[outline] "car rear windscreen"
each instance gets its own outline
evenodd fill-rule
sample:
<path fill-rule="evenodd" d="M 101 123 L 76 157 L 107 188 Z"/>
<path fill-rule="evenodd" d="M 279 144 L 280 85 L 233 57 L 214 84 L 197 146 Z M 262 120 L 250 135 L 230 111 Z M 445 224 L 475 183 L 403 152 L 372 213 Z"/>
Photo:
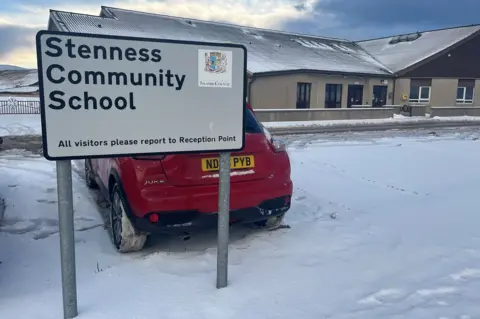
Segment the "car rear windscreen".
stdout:
<path fill-rule="evenodd" d="M 246 108 L 245 107 L 246 112 L 245 117 L 245 132 L 248 133 L 263 133 L 263 130 L 261 125 L 256 118 L 250 109 Z"/>

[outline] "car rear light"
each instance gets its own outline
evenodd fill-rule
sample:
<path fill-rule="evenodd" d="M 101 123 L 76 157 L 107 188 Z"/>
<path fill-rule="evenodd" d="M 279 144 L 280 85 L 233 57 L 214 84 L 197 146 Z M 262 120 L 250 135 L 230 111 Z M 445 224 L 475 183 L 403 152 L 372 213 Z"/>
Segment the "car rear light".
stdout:
<path fill-rule="evenodd" d="M 279 153 L 280 152 L 285 152 L 286 150 L 286 146 L 282 139 L 274 138 L 268 130 L 263 126 L 264 133 L 268 141 L 269 141 L 273 148 L 275 152 Z"/>
<path fill-rule="evenodd" d="M 286 150 L 286 145 L 283 140 L 278 139 L 274 138 L 272 140 L 272 144 L 275 150 L 275 152 L 285 152 Z"/>
<path fill-rule="evenodd" d="M 273 137 L 269 131 L 262 125 L 264 133 L 265 137 L 266 135 L 267 140 L 271 142 L 273 138 Z"/>
<path fill-rule="evenodd" d="M 154 155 L 152 156 L 134 156 L 133 159 L 138 160 L 163 160 L 165 157 L 165 155 Z"/>
<path fill-rule="evenodd" d="M 150 222 L 155 223 L 157 223 L 159 220 L 159 216 L 157 214 L 153 213 L 149 215 L 149 218 Z"/>

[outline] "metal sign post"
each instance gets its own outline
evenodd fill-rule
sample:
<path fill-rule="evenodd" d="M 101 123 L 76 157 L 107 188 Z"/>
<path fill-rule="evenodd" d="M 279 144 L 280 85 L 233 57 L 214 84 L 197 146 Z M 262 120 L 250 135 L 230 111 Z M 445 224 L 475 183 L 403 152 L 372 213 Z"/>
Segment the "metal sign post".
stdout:
<path fill-rule="evenodd" d="M 217 289 L 223 288 L 228 285 L 228 256 L 229 234 L 230 208 L 230 153 L 226 152 L 220 153 L 219 182 L 218 214 L 217 255 Z"/>
<path fill-rule="evenodd" d="M 56 161 L 57 179 L 58 204 L 59 222 L 60 247 L 62 279 L 63 309 L 65 319 L 75 318 L 78 314 L 77 301 L 76 276 L 75 250 L 74 227 L 73 195 L 71 161 L 66 160 Z"/>
<path fill-rule="evenodd" d="M 230 153 L 243 150 L 245 142 L 245 116 L 247 89 L 247 48 L 239 44 L 186 41 L 50 31 L 39 31 L 36 37 L 42 131 L 43 156 L 48 160 L 57 161 L 57 175 L 64 317 L 68 319 L 77 317 L 77 308 L 71 160 L 196 153 L 221 153 L 219 187 L 218 262 L 217 287 L 227 286 L 228 247 L 229 236 Z M 105 123 L 115 123 L 107 128 Z"/>

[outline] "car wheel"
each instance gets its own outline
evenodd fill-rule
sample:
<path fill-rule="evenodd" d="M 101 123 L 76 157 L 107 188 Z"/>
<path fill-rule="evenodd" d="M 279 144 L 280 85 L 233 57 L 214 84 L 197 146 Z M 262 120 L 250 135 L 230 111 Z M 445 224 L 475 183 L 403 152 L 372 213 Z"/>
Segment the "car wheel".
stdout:
<path fill-rule="evenodd" d="M 276 216 L 260 221 L 254 223 L 255 226 L 266 229 L 271 230 L 278 228 L 282 225 L 285 215 L 286 214 L 282 214 L 277 216 Z"/>
<path fill-rule="evenodd" d="M 114 245 L 118 252 L 124 253 L 140 251 L 144 246 L 148 235 L 139 232 L 133 225 L 125 212 L 126 200 L 122 195 L 118 184 L 115 184 L 112 190 L 111 194 L 110 217 L 112 237 Z"/>
<path fill-rule="evenodd" d="M 94 189 L 98 188 L 98 185 L 95 180 L 92 169 L 91 161 L 87 159 L 86 161 L 85 159 L 85 178 L 86 184 L 88 188 Z"/>

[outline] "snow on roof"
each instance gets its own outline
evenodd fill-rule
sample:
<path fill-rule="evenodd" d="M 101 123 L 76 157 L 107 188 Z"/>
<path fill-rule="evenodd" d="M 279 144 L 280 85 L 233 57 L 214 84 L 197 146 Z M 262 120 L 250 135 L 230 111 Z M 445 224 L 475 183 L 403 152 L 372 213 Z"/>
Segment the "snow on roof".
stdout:
<path fill-rule="evenodd" d="M 97 16 L 51 10 L 51 18 L 60 30 L 65 31 L 85 33 L 136 36 L 140 37 L 215 42 L 240 43 L 247 47 L 249 72 L 257 74 L 275 72 L 302 71 L 306 70 L 339 73 L 369 74 L 383 76 L 392 75 L 429 57 L 449 47 L 480 30 L 480 25 L 437 30 L 356 42 L 340 39 L 322 37 L 255 28 L 230 24 L 176 17 L 102 6 L 101 16 Z"/>
<path fill-rule="evenodd" d="M 51 18 L 64 31 L 119 35 L 126 35 L 155 38 L 164 38 L 182 40 L 240 43 L 247 47 L 248 57 L 248 70 L 253 73 L 261 73 L 285 71 L 306 70 L 340 73 L 373 74 L 378 75 L 388 75 L 392 73 L 356 44 L 347 40 L 327 38 L 240 26 L 228 24 L 188 19 L 107 7 L 102 7 L 102 17 L 51 10 Z"/>
<path fill-rule="evenodd" d="M 37 70 L 10 70 L 8 71 L 0 71 L 0 92 L 9 92 L 14 93 L 33 92 L 38 91 L 38 75 Z"/>
<path fill-rule="evenodd" d="M 469 26 L 445 29 L 422 32 L 390 37 L 361 41 L 357 42 L 360 46 L 371 54 L 379 61 L 394 72 L 398 72 L 423 60 L 453 45 L 480 30 L 480 24 L 473 26 Z"/>
<path fill-rule="evenodd" d="M 113 19 L 90 15 L 51 10 L 50 12 L 52 20 L 55 22 L 61 31 L 66 31 L 82 33 L 131 36 L 145 37 L 145 33 L 140 29 L 127 25 L 121 21 Z"/>

